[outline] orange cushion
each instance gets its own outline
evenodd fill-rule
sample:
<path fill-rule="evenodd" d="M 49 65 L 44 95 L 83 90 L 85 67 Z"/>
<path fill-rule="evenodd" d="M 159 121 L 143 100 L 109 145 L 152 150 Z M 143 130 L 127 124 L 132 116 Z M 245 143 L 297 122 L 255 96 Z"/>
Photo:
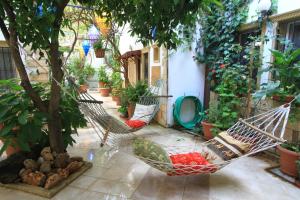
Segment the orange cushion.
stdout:
<path fill-rule="evenodd" d="M 172 162 L 174 170 L 176 168 L 175 172 L 172 172 L 168 173 L 169 176 L 182 175 L 196 174 L 205 173 L 212 173 L 216 171 L 216 167 L 210 164 L 200 153 L 196 152 L 190 152 L 192 153 L 171 155 L 170 158 Z"/>
<path fill-rule="evenodd" d="M 124 122 L 130 127 L 133 128 L 138 128 L 142 127 L 146 125 L 146 122 L 139 120 L 128 120 Z"/>

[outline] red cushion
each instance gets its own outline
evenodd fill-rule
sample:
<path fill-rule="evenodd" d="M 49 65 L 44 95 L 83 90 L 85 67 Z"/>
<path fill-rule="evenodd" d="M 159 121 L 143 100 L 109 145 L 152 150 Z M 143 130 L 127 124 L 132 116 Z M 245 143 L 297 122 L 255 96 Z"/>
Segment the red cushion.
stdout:
<path fill-rule="evenodd" d="M 146 125 L 146 122 L 139 120 L 128 120 L 124 122 L 130 127 L 133 128 L 138 128 L 142 127 Z"/>
<path fill-rule="evenodd" d="M 212 173 L 216 171 L 216 167 L 208 162 L 200 153 L 196 152 L 190 152 L 192 153 L 171 155 L 170 158 L 172 162 L 174 169 L 176 169 L 175 172 L 168 173 L 169 176 L 182 175 L 196 174 L 205 173 Z"/>

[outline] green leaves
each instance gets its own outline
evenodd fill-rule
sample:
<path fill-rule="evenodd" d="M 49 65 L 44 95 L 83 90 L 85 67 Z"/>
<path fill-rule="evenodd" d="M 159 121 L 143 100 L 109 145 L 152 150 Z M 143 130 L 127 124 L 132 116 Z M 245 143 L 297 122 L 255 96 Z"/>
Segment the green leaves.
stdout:
<path fill-rule="evenodd" d="M 29 112 L 30 111 L 26 110 L 25 111 L 21 113 L 18 117 L 18 121 L 21 125 L 25 125 L 27 123 Z"/>
<path fill-rule="evenodd" d="M 5 125 L 0 131 L 0 138 L 4 138 L 9 135 L 9 134 L 15 126 L 15 124 L 7 124 L 9 125 Z"/>
<path fill-rule="evenodd" d="M 298 94 L 295 98 L 297 103 L 300 103 L 300 94 Z"/>

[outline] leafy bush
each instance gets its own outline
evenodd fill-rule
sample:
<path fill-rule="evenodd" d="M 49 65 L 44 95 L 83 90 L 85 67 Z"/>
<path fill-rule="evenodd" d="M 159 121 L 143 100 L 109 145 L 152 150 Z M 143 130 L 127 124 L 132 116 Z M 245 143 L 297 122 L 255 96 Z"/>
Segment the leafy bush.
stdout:
<path fill-rule="evenodd" d="M 300 143 L 284 143 L 280 145 L 282 146 L 282 147 L 291 151 L 298 152 L 300 153 Z"/>
<path fill-rule="evenodd" d="M 89 64 L 84 63 L 84 61 L 78 58 L 75 58 L 71 60 L 71 61 L 67 66 L 68 69 L 71 74 L 72 75 L 76 77 L 74 78 L 77 78 L 80 85 L 82 85 L 86 83 L 87 79 L 95 74 L 95 69 Z"/>
<path fill-rule="evenodd" d="M 105 69 L 106 68 L 102 66 L 102 67 L 99 68 L 98 73 L 98 78 L 99 82 L 102 82 L 106 84 L 107 85 L 108 85 L 110 81 L 109 78 L 109 77 Z"/>
<path fill-rule="evenodd" d="M 93 46 L 94 50 L 103 49 L 104 49 L 104 45 L 102 40 L 100 37 L 97 42 L 95 42 Z"/>
<path fill-rule="evenodd" d="M 274 58 L 274 62 L 270 66 L 269 68 L 264 69 L 260 71 L 260 73 L 265 72 L 271 72 L 273 80 L 265 84 L 262 84 L 262 89 L 258 91 L 254 94 L 254 98 L 259 99 L 265 96 L 269 96 L 276 95 L 283 98 L 283 99 L 288 96 L 295 96 L 300 93 L 300 59 L 299 61 L 300 53 L 300 49 L 294 49 L 293 44 L 285 42 L 284 44 L 288 47 L 284 51 L 274 50 L 270 50 Z M 299 100 L 300 103 L 300 97 Z"/>
<path fill-rule="evenodd" d="M 130 85 L 122 91 L 122 93 L 121 98 L 126 99 L 128 103 L 134 103 L 138 102 L 139 98 L 147 92 L 148 86 L 146 82 L 142 81 L 138 81 L 135 85 Z"/>
<path fill-rule="evenodd" d="M 0 137 L 4 142 L 4 146 L 0 149 L 0 155 L 6 150 L 7 146 L 12 145 L 15 139 L 17 144 L 23 151 L 30 151 L 30 146 L 37 143 L 42 144 L 49 144 L 47 126 L 48 115 L 39 111 L 34 105 L 28 95 L 18 83 L 18 80 L 13 79 L 11 80 L 0 80 L 0 87 L 2 91 L 0 95 L 0 105 L 1 109 L 0 114 L 0 123 L 4 126 L 0 131 Z M 72 137 L 77 128 L 86 126 L 86 121 L 83 115 L 79 110 L 77 102 L 73 100 L 70 96 L 63 94 L 60 104 L 60 113 L 62 117 L 62 130 L 65 148 L 69 145 L 71 145 L 75 142 Z M 50 92 L 50 88 L 48 84 L 33 84 L 34 91 L 37 91 L 45 103 L 49 102 Z M 75 95 L 77 92 L 68 90 Z"/>
<path fill-rule="evenodd" d="M 111 76 L 111 80 L 112 94 L 114 96 L 119 96 L 121 94 L 122 84 L 123 82 L 120 72 L 113 72 Z"/>
<path fill-rule="evenodd" d="M 144 81 L 139 81 L 134 85 L 129 85 L 128 87 L 121 90 L 121 106 L 118 111 L 123 114 L 127 114 L 127 106 L 131 103 L 135 104 L 136 103 L 138 102 L 140 97 L 145 94 L 148 89 L 148 86 L 146 82 Z"/>

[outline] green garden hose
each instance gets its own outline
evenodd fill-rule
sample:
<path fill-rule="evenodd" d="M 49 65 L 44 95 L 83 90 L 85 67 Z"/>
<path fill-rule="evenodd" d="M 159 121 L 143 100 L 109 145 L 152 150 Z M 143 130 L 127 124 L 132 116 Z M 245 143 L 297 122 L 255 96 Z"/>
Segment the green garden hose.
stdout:
<path fill-rule="evenodd" d="M 202 104 L 198 98 L 194 96 L 182 96 L 178 98 L 177 98 L 175 102 L 173 113 L 174 118 L 176 122 L 177 123 L 184 127 L 184 128 L 192 130 L 198 124 L 202 121 L 203 117 L 200 113 L 202 112 L 203 108 Z M 181 118 L 181 110 L 182 104 L 186 99 L 192 100 L 195 104 L 195 113 L 194 117 L 191 121 L 187 122 L 183 122 Z"/>

